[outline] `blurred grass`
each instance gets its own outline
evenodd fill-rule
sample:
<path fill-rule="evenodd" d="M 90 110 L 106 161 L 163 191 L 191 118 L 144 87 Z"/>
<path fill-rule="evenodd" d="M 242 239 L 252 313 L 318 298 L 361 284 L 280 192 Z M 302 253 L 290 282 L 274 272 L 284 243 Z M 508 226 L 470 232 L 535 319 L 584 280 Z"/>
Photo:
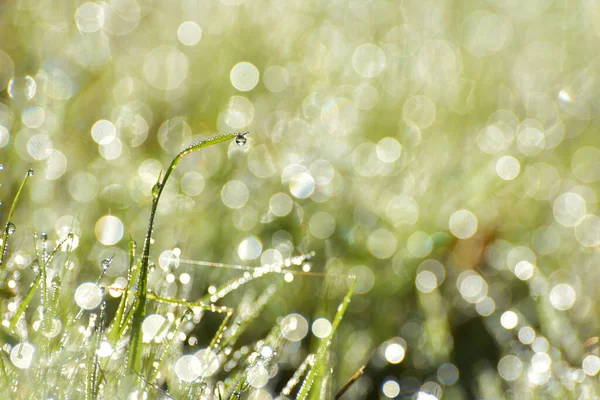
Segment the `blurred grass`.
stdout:
<path fill-rule="evenodd" d="M 582 362 L 597 351 L 582 344 L 598 332 L 597 304 L 598 222 L 599 160 L 597 121 L 600 67 L 594 55 L 600 9 L 594 2 L 536 0 L 521 4 L 508 1 L 289 1 L 160 2 L 124 0 L 95 3 L 20 0 L 0 4 L 0 146 L 2 218 L 28 167 L 37 170 L 13 219 L 18 231 L 10 239 L 8 257 L 32 249 L 31 232 L 48 232 L 52 241 L 64 238 L 68 225 L 80 239 L 73 256 L 78 275 L 71 285 L 98 278 L 100 261 L 116 254 L 108 278 L 127 275 L 126 237 L 130 233 L 139 243 L 145 237 L 152 185 L 174 156 L 194 140 L 249 129 L 252 133 L 248 145 L 214 149 L 182 161 L 166 191 L 156 221 L 153 263 L 164 250 L 180 247 L 184 259 L 250 264 L 271 263 L 274 249 L 284 258 L 313 250 L 312 271 L 331 273 L 329 278 L 298 276 L 266 306 L 265 313 L 246 333 L 254 339 L 266 335 L 274 319 L 296 311 L 309 319 L 328 317 L 349 287 L 343 274 L 357 274 L 357 290 L 334 344 L 338 387 L 367 361 L 366 373 L 351 388 L 346 398 L 377 398 L 385 395 L 384 382 L 399 382 L 402 393 L 429 389 L 423 384 L 436 381 L 446 398 L 494 397 L 493 387 L 506 396 L 562 398 L 566 391 L 594 397 L 598 371 Z M 196 299 L 234 275 L 225 269 L 180 265 L 176 273 L 190 273 L 194 282 L 182 292 Z M 116 216 L 125 228 L 117 244 L 103 245 L 95 225 L 102 216 Z M 476 216 L 477 233 L 459 239 L 448 224 L 453 213 L 464 208 Z M 439 260 L 444 275 L 431 290 L 416 287 L 423 260 Z M 231 72 L 239 61 L 254 64 L 260 78 L 250 91 L 237 90 L 233 81 L 252 86 L 252 77 Z M 522 372 L 513 380 L 503 378 L 499 361 L 510 354 L 522 361 Z M 194 21 L 203 33 L 196 45 L 186 46 L 178 30 L 184 21 Z M 103 146 L 90 133 L 98 120 L 110 120 L 115 137 Z M 513 156 L 520 166 L 514 179 L 500 178 L 498 159 Z M 519 329 L 530 326 L 550 344 L 541 350 L 519 337 Z M 267 257 L 246 257 L 240 243 L 255 235 Z M 270 199 L 282 192 L 294 203 L 290 211 L 280 217 Z M 200 173 L 205 187 L 193 195 L 182 177 L 190 172 Z M 248 191 L 246 201 L 221 190 L 230 181 L 240 181 Z M 398 364 L 389 363 L 389 343 L 401 343 L 407 354 Z M 457 383 L 440 378 L 440 365 L 454 364 L 460 371 Z M 533 264 L 532 278 L 522 280 L 514 275 L 519 260 Z M 518 326 L 509 330 L 499 320 L 506 310 L 518 312 Z M 482 292 L 469 299 L 461 282 L 469 275 Z M 20 85 L 27 74 L 36 81 L 36 92 L 29 100 Z M 551 364 L 535 364 L 533 355 L 550 354 Z M 569 291 L 551 291 L 563 283 L 576 293 L 569 307 Z M 557 199 L 564 193 L 576 193 L 564 207 Z M 479 309 L 492 298 L 494 313 Z M 304 357 L 295 356 L 289 369 L 297 368 Z M 244 294 L 235 292 L 230 304 L 237 304 Z M 178 123 L 162 137 L 170 119 Z M 336 222 L 333 232 L 328 224 L 325 212 Z M 164 283 L 158 267 L 154 285 Z M 169 54 L 152 58 L 156 48 Z"/>

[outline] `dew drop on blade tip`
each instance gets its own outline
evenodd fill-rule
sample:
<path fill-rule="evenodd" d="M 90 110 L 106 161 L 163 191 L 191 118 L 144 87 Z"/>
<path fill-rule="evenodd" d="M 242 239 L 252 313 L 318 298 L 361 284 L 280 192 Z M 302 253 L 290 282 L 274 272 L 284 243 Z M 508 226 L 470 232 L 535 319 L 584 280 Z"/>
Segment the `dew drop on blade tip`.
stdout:
<path fill-rule="evenodd" d="M 237 145 L 242 146 L 244 146 L 247 142 L 247 137 L 246 139 L 247 132 L 245 133 L 240 133 L 237 135 L 235 140 Z"/>
<path fill-rule="evenodd" d="M 30 168 L 27 173 L 27 175 L 31 177 L 32 176 L 34 176 L 34 169 L 32 168 Z"/>

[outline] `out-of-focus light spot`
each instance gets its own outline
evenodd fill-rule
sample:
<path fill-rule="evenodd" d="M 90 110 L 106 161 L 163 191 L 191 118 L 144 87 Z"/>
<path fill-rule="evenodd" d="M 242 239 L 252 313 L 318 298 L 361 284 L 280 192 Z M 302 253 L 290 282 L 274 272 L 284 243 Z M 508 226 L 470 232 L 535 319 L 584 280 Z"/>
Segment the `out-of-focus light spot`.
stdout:
<path fill-rule="evenodd" d="M 508 268 L 515 273 L 516 267 L 519 263 L 524 261 L 528 262 L 534 266 L 536 262 L 536 257 L 534 253 L 528 248 L 524 246 L 519 246 L 510 250 L 507 254 L 506 259 Z"/>
<path fill-rule="evenodd" d="M 533 231 L 532 237 L 531 239 L 532 247 L 537 253 L 542 254 L 549 254 L 557 250 L 560 244 L 561 240 L 560 236 L 556 228 L 552 226 L 544 225 L 546 226 L 541 226 Z"/>
<path fill-rule="evenodd" d="M 280 324 L 281 328 L 282 335 L 287 339 L 291 341 L 300 341 L 307 335 L 308 331 L 308 323 L 302 315 L 295 313 L 287 315 L 283 318 Z"/>
<path fill-rule="evenodd" d="M 250 368 L 247 373 L 246 379 L 250 386 L 255 387 L 253 388 L 259 389 L 263 387 L 268 383 L 269 375 L 268 371 L 264 365 L 258 364 L 251 367 Z"/>
<path fill-rule="evenodd" d="M 335 230 L 336 224 L 335 220 L 329 213 L 323 212 L 318 212 L 310 218 L 309 227 L 311 234 L 317 238 L 322 239 L 327 239 L 332 235 Z"/>
<path fill-rule="evenodd" d="M 202 193 L 204 189 L 205 185 L 205 179 L 199 172 L 191 171 L 184 174 L 181 179 L 181 188 L 184 193 L 189 196 L 196 196 Z"/>
<path fill-rule="evenodd" d="M 102 341 L 101 341 L 99 346 L 96 351 L 97 355 L 102 358 L 107 357 L 113 354 L 113 347 L 108 341 L 104 340 Z"/>
<path fill-rule="evenodd" d="M 159 256 L 158 262 L 160 267 L 166 272 L 170 272 L 174 269 L 178 267 L 180 263 L 180 258 L 176 254 L 174 250 L 164 250 Z"/>
<path fill-rule="evenodd" d="M 371 85 L 367 83 L 363 83 L 355 88 L 353 91 L 353 102 L 357 108 L 364 110 L 370 110 L 376 105 L 379 98 L 379 93 L 376 88 Z"/>
<path fill-rule="evenodd" d="M 197 372 L 200 377 L 208 377 L 214 375 L 218 371 L 220 363 L 217 355 L 214 351 L 209 348 L 205 348 L 197 351 L 194 355 L 200 362 L 200 367 Z"/>
<path fill-rule="evenodd" d="M 512 355 L 507 355 L 502 358 L 498 364 L 498 371 L 501 377 L 507 381 L 514 381 L 518 379 L 521 375 L 523 371 L 523 364 L 521 360 L 517 357 Z"/>
<path fill-rule="evenodd" d="M 546 353 L 537 353 L 532 356 L 531 363 L 531 368 L 537 373 L 543 373 L 548 371 L 551 365 L 551 360 L 550 356 Z"/>
<path fill-rule="evenodd" d="M 404 347 L 399 343 L 394 342 L 390 342 L 385 349 L 384 354 L 387 361 L 392 364 L 398 364 L 403 361 L 406 351 Z"/>
<path fill-rule="evenodd" d="M 355 292 L 359 294 L 363 294 L 369 292 L 372 288 L 375 281 L 375 277 L 371 269 L 364 265 L 360 265 L 354 267 L 350 269 L 349 274 L 356 276 L 356 281 Z M 353 283 L 353 279 L 348 278 L 347 283 L 349 287 Z"/>
<path fill-rule="evenodd" d="M 486 297 L 488 291 L 488 287 L 487 283 L 480 275 L 473 271 L 468 270 L 461 273 L 457 279 L 457 287 L 465 300 L 470 303 L 474 304 L 478 303 Z"/>
<path fill-rule="evenodd" d="M 547 352 L 550 346 L 548 339 L 544 337 L 536 337 L 531 345 L 531 346 L 535 353 L 542 353 Z"/>
<path fill-rule="evenodd" d="M 185 46 L 193 46 L 197 44 L 201 40 L 202 34 L 202 30 L 200 26 L 196 22 L 190 21 L 186 21 L 181 24 L 178 28 L 177 33 L 178 40 Z"/>
<path fill-rule="evenodd" d="M 159 341 L 163 339 L 166 335 L 168 331 L 167 327 L 168 327 L 167 319 L 163 315 L 157 314 L 152 314 L 145 318 L 142 324 L 143 342 L 145 343 L 149 343 L 152 341 Z"/>
<path fill-rule="evenodd" d="M 562 194 L 555 199 L 553 206 L 553 213 L 557 222 L 566 227 L 572 227 L 576 226 L 582 222 L 586 215 L 586 201 L 578 194 L 570 192 Z"/>
<path fill-rule="evenodd" d="M 77 10 L 75 14 L 75 18 L 78 29 L 83 32 L 90 33 L 99 31 L 103 27 L 105 20 L 105 16 L 103 8 L 97 4 L 88 2 L 81 5 Z"/>
<path fill-rule="evenodd" d="M 391 198 L 387 205 L 386 214 L 391 221 L 396 225 L 406 224 L 410 225 L 414 225 L 417 221 L 419 217 L 419 205 L 412 197 L 403 194 Z"/>
<path fill-rule="evenodd" d="M 571 161 L 571 170 L 576 177 L 583 182 L 588 183 L 596 182 L 600 180 L 600 150 L 598 147 L 582 147 L 573 154 Z"/>
<path fill-rule="evenodd" d="M 238 248 L 238 253 L 239 257 L 243 260 L 251 260 L 256 259 L 261 256 L 262 250 L 262 244 L 259 239 L 254 236 L 249 236 L 241 242 Z"/>
<path fill-rule="evenodd" d="M 237 90 L 242 91 L 249 91 L 253 89 L 258 83 L 259 79 L 259 72 L 257 68 L 252 64 L 248 62 L 240 62 L 233 67 L 230 73 L 230 80 L 232 84 Z"/>
<path fill-rule="evenodd" d="M 9 142 L 10 138 L 10 134 L 9 130 L 5 127 L 1 125 L 0 126 L 0 148 L 4 148 Z"/>
<path fill-rule="evenodd" d="M 420 129 L 424 129 L 430 126 L 434 121 L 436 114 L 436 107 L 432 100 L 427 97 L 420 95 L 411 96 L 404 104 L 403 109 L 403 118 L 406 123 L 411 126 L 414 126 Z"/>
<path fill-rule="evenodd" d="M 249 231 L 254 228 L 258 220 L 258 215 L 256 211 L 253 207 L 249 206 L 244 206 L 238 209 L 235 209 L 232 216 L 233 222 L 237 229 L 244 231 Z"/>
<path fill-rule="evenodd" d="M 158 141 L 161 147 L 166 151 L 170 153 L 177 154 L 190 144 L 191 140 L 192 130 L 183 117 L 176 117 L 163 122 L 158 131 Z"/>
<path fill-rule="evenodd" d="M 398 141 L 395 138 L 387 137 L 379 141 L 376 147 L 376 153 L 379 159 L 387 163 L 391 163 L 397 160 L 401 155 L 402 147 Z"/>
<path fill-rule="evenodd" d="M 530 156 L 537 155 L 544 149 L 545 145 L 545 139 L 544 132 L 537 127 L 531 126 L 527 126 L 523 127 L 519 126 L 519 132 L 517 138 L 517 146 L 520 151 L 524 154 Z"/>
<path fill-rule="evenodd" d="M 382 393 L 387 397 L 392 399 L 397 397 L 400 393 L 400 386 L 396 380 L 390 379 L 385 381 L 382 385 Z"/>
<path fill-rule="evenodd" d="M 118 138 L 105 145 L 100 145 L 99 148 L 100 155 L 107 160 L 114 160 L 120 157 L 122 153 L 123 147 L 121 140 Z"/>
<path fill-rule="evenodd" d="M 585 373 L 590 376 L 594 376 L 597 375 L 600 370 L 600 359 L 598 356 L 594 355 L 589 355 L 584 358 L 584 359 L 582 363 L 582 367 Z"/>
<path fill-rule="evenodd" d="M 554 286 L 551 290 L 549 294 L 550 302 L 555 309 L 560 310 L 566 310 L 570 309 L 573 305 L 576 299 L 576 292 L 573 287 L 567 284 L 559 284 Z"/>
<path fill-rule="evenodd" d="M 447 386 L 452 385 L 457 382 L 459 376 L 459 372 L 458 368 L 454 365 L 450 363 L 444 363 L 438 367 L 437 373 L 437 377 L 440 383 Z"/>
<path fill-rule="evenodd" d="M 528 326 L 526 326 L 518 330 L 518 337 L 521 342 L 522 343 L 527 345 L 533 343 L 534 340 L 536 336 L 535 330 Z"/>
<path fill-rule="evenodd" d="M 35 134 L 29 138 L 26 145 L 28 154 L 35 160 L 44 160 L 48 158 L 53 151 L 53 147 L 52 142 L 49 136 L 45 134 Z"/>
<path fill-rule="evenodd" d="M 0 91 L 6 89 L 10 81 L 14 74 L 14 63 L 11 57 L 7 53 L 0 49 Z M 0 118 L 0 125 L 2 121 Z"/>
<path fill-rule="evenodd" d="M 289 187 L 291 194 L 297 198 L 306 198 L 310 196 L 314 191 L 315 187 L 315 182 L 313 178 L 310 174 L 306 172 L 302 172 L 291 177 L 289 183 Z"/>
<path fill-rule="evenodd" d="M 284 280 L 289 283 L 293 281 L 294 280 L 294 276 L 293 274 L 288 272 L 284 276 Z"/>
<path fill-rule="evenodd" d="M 10 360 L 17 368 L 22 369 L 27 369 L 31 366 L 35 352 L 35 347 L 31 344 L 27 342 L 23 342 L 18 344 L 13 347 L 10 353 Z"/>
<path fill-rule="evenodd" d="M 436 287 L 440 285 L 444 282 L 445 278 L 445 269 L 443 265 L 438 261 L 433 259 L 429 259 L 422 262 L 419 266 L 417 270 L 417 276 L 423 272 L 429 272 L 433 274 L 435 278 Z M 428 283 L 434 283 L 430 276 L 426 275 L 424 277 Z M 422 283 L 424 284 L 427 282 L 423 281 Z"/>
<path fill-rule="evenodd" d="M 146 56 L 143 68 L 143 72 L 146 79 L 150 84 L 158 89 L 165 90 L 172 90 L 178 88 L 187 78 L 189 66 L 189 62 L 186 56 L 178 50 L 172 47 L 166 46 L 159 46 L 150 51 Z"/>
<path fill-rule="evenodd" d="M 593 247 L 600 246 L 600 217 L 590 214 L 585 216 L 583 220 L 575 228 L 575 235 L 579 243 L 587 247 Z"/>
<path fill-rule="evenodd" d="M 114 216 L 103 216 L 96 222 L 94 232 L 95 230 L 95 235 L 98 241 L 107 246 L 113 245 L 120 241 L 123 236 L 124 230 L 124 226 L 120 219 Z"/>
<path fill-rule="evenodd" d="M 263 83 L 268 90 L 274 93 L 278 93 L 283 91 L 288 87 L 290 79 L 288 71 L 284 67 L 278 66 L 271 66 L 264 71 L 263 78 Z"/>
<path fill-rule="evenodd" d="M 478 146 L 484 153 L 489 154 L 495 154 L 506 148 L 507 142 L 510 143 L 511 138 L 506 135 L 501 128 L 494 124 L 492 124 L 487 126 L 480 130 L 477 136 L 477 142 Z"/>
<path fill-rule="evenodd" d="M 254 116 L 254 107 L 251 101 L 242 96 L 232 96 L 229 101 L 225 110 L 219 114 L 218 125 L 220 129 L 244 129 L 252 123 Z"/>
<path fill-rule="evenodd" d="M 514 273 L 520 280 L 524 280 L 524 281 L 529 279 L 533 276 L 534 270 L 534 265 L 530 263 L 527 261 L 520 261 L 515 267 Z"/>
<path fill-rule="evenodd" d="M 115 126 L 110 121 L 106 120 L 99 120 L 92 126 L 91 130 L 91 134 L 94 141 L 100 145 L 104 145 L 108 144 L 114 140 L 117 132 Z"/>
<path fill-rule="evenodd" d="M 489 56 L 501 50 L 509 42 L 512 37 L 512 26 L 509 19 L 486 10 L 479 10 L 471 13 L 464 20 L 461 27 L 461 33 L 463 45 L 469 53 L 477 57 L 482 57 Z"/>
<path fill-rule="evenodd" d="M 424 293 L 429 293 L 433 291 L 438 285 L 437 278 L 431 271 L 422 271 L 417 274 L 415 284 L 418 290 Z"/>
<path fill-rule="evenodd" d="M 407 242 L 407 249 L 412 256 L 420 258 L 425 257 L 430 254 L 433 249 L 433 242 L 429 235 L 424 232 L 417 231 L 410 236 Z"/>
<path fill-rule="evenodd" d="M 179 281 L 183 284 L 185 285 L 190 283 L 191 279 L 191 276 L 187 273 L 182 273 L 179 277 Z"/>
<path fill-rule="evenodd" d="M 175 364 L 175 373 L 179 379 L 186 382 L 190 382 L 199 377 L 198 372 L 200 371 L 201 365 L 200 361 L 192 355 L 184 355 L 177 360 Z"/>
<path fill-rule="evenodd" d="M 21 118 L 24 125 L 30 128 L 36 128 L 40 126 L 44 122 L 45 118 L 45 113 L 44 109 L 38 106 L 27 106 L 23 111 Z"/>
<path fill-rule="evenodd" d="M 88 202 L 96 198 L 99 187 L 99 185 L 95 176 L 86 172 L 82 172 L 75 175 L 69 180 L 68 187 L 69 192 L 73 198 L 79 202 L 83 203 Z"/>
<path fill-rule="evenodd" d="M 357 74 L 366 78 L 372 78 L 380 74 L 386 66 L 386 57 L 384 52 L 378 46 L 369 43 L 357 47 L 354 52 L 352 58 L 352 65 Z"/>
<path fill-rule="evenodd" d="M 96 284 L 92 282 L 87 282 L 80 285 L 75 292 L 74 297 L 76 304 L 81 308 L 86 310 L 90 310 L 94 309 L 99 306 L 102 300 L 103 296 L 103 292 L 101 288 Z"/>
<path fill-rule="evenodd" d="M 517 326 L 518 322 L 518 317 L 516 313 L 512 311 L 506 311 L 501 315 L 500 322 L 502 326 L 506 329 L 513 329 Z"/>
<path fill-rule="evenodd" d="M 277 193 L 272 196 L 269 202 L 269 208 L 272 213 L 278 217 L 282 217 L 287 215 L 291 212 L 293 205 L 293 201 L 287 194 L 283 193 Z"/>
<path fill-rule="evenodd" d="M 312 327 L 312 331 L 315 336 L 322 339 L 327 338 L 330 334 L 332 330 L 332 326 L 330 322 L 325 318 L 318 318 L 313 322 Z"/>
<path fill-rule="evenodd" d="M 501 179 L 506 180 L 513 180 L 519 175 L 520 171 L 520 165 L 519 161 L 515 158 L 511 156 L 504 156 L 497 160 L 496 167 L 496 172 Z"/>
<path fill-rule="evenodd" d="M 31 76 L 27 75 L 23 77 L 14 77 L 9 81 L 7 90 L 10 97 L 17 100 L 23 100 L 27 101 L 32 99 L 35 95 L 37 90 L 37 85 L 35 80 Z"/>
<path fill-rule="evenodd" d="M 243 182 L 235 180 L 233 180 L 226 183 L 223 187 L 221 191 L 221 198 L 224 204 L 228 207 L 233 209 L 237 209 L 243 207 L 248 200 L 249 196 L 249 191 L 247 186 Z"/>
<path fill-rule="evenodd" d="M 477 219 L 473 213 L 467 210 L 459 210 L 452 214 L 449 220 L 449 228 L 453 235 L 460 239 L 466 239 L 472 236 L 476 232 L 477 228 Z"/>
<path fill-rule="evenodd" d="M 397 245 L 397 240 L 393 233 L 383 228 L 379 228 L 371 233 L 368 238 L 367 245 L 370 253 L 375 257 L 381 259 L 386 259 L 390 257 L 395 253 Z"/>

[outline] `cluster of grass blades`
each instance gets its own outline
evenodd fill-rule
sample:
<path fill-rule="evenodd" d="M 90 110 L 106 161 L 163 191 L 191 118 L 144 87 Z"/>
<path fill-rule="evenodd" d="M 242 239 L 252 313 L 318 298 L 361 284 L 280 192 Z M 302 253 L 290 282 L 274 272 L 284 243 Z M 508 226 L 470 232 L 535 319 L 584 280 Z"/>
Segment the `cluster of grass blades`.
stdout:
<path fill-rule="evenodd" d="M 12 399 L 220 399 L 243 399 L 252 388 L 264 386 L 272 369 L 297 324 L 294 318 L 284 318 L 274 324 L 269 333 L 249 346 L 240 345 L 238 340 L 269 303 L 280 286 L 287 284 L 284 276 L 312 274 L 299 268 L 312 254 L 298 255 L 277 264 L 254 267 L 179 259 L 179 252 L 172 252 L 176 261 L 194 265 L 220 266 L 237 270 L 243 274 L 195 300 L 171 297 L 159 290 L 150 290 L 149 283 L 151 251 L 155 215 L 165 184 L 184 156 L 212 145 L 232 140 L 243 146 L 248 132 L 216 136 L 192 145 L 177 155 L 152 190 L 152 203 L 147 233 L 140 256 L 134 239 L 129 240 L 129 263 L 126 281 L 122 286 L 105 285 L 102 279 L 113 260 L 107 258 L 101 262 L 102 272 L 96 281 L 75 285 L 77 274 L 70 264 L 74 234 L 69 234 L 60 240 L 51 241 L 46 234 L 34 235 L 32 253 L 9 251 L 9 242 L 16 228 L 12 221 L 15 209 L 27 179 L 34 174 L 30 169 L 16 194 L 8 215 L 2 237 L 0 259 L 0 395 Z M 316 351 L 307 357 L 280 391 L 280 399 L 320 399 L 334 396 L 331 382 L 332 358 L 330 354 L 333 337 L 350 301 L 355 279 L 351 277 L 353 283 L 338 308 L 329 332 L 320 341 Z M 209 344 L 192 354 L 186 354 L 182 343 L 207 312 L 219 314 L 222 319 Z M 221 299 L 252 281 L 268 277 L 275 277 L 260 295 L 247 294 L 235 308 L 218 305 Z M 104 297 L 106 292 L 121 300 L 109 307 Z"/>

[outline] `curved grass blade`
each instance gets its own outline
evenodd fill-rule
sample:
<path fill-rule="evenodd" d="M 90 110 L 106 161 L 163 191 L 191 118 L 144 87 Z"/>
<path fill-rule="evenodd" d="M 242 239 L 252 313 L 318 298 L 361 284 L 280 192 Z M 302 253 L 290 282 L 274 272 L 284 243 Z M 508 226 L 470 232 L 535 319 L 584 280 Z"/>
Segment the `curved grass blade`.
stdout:
<path fill-rule="evenodd" d="M 6 254 L 8 237 L 11 233 L 10 232 L 14 227 L 12 220 L 17 204 L 26 182 L 29 177 L 33 175 L 33 169 L 30 168 L 26 174 L 15 196 L 8 214 L 4 230 L 2 237 L 2 244 L 0 250 L 0 272 L 2 272 L 4 265 L 4 258 Z"/>
<path fill-rule="evenodd" d="M 128 366 L 130 370 L 135 370 L 139 371 L 141 366 L 141 351 L 142 337 L 141 326 L 145 317 L 147 297 L 150 249 L 156 211 L 164 188 L 169 178 L 184 156 L 207 147 L 235 139 L 244 139 L 248 132 L 245 133 L 236 133 L 217 136 L 193 144 L 181 152 L 175 157 L 166 171 L 164 177 L 156 183 L 152 190 L 152 204 L 147 233 L 144 242 L 140 267 L 139 270 L 138 293 L 133 306 L 133 314 L 131 340 L 129 350 Z"/>

